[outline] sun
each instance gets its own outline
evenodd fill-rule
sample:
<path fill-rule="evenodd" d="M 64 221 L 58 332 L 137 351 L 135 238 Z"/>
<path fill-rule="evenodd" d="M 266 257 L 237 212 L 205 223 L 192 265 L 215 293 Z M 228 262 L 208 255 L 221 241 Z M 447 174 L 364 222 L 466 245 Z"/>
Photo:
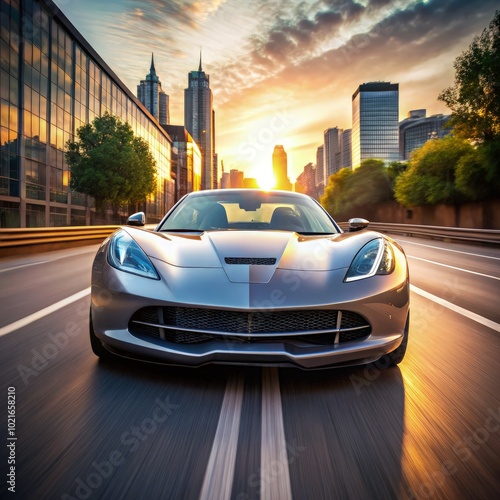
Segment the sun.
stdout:
<path fill-rule="evenodd" d="M 276 181 L 272 173 L 267 173 L 265 174 L 261 174 L 257 179 L 258 184 L 260 188 L 265 190 L 269 190 L 273 189 L 276 185 Z"/>

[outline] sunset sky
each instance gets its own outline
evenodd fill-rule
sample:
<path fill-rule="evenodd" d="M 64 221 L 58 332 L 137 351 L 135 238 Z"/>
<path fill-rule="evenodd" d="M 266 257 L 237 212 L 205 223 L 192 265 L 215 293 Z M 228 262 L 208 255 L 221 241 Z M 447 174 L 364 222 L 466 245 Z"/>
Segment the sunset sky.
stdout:
<path fill-rule="evenodd" d="M 351 98 L 359 84 L 374 81 L 399 83 L 400 120 L 412 109 L 427 108 L 427 115 L 450 112 L 437 98 L 439 93 L 454 82 L 453 62 L 489 24 L 499 6 L 497 0 L 302 0 L 173 0 L 56 0 L 56 4 L 132 92 L 137 95 L 137 84 L 148 74 L 153 51 L 156 70 L 164 90 L 170 97 L 171 124 L 183 124 L 184 90 L 187 86 L 189 72 L 198 68 L 201 48 L 203 56 L 203 69 L 209 74 L 216 115 L 216 149 L 226 171 L 235 168 L 245 171 L 245 176 L 261 178 L 271 171 L 271 156 L 275 144 L 283 144 L 288 154 L 289 176 L 293 182 L 309 161 L 315 163 L 317 147 L 323 142 L 323 132 L 327 127 L 351 128 L 352 113 Z"/>

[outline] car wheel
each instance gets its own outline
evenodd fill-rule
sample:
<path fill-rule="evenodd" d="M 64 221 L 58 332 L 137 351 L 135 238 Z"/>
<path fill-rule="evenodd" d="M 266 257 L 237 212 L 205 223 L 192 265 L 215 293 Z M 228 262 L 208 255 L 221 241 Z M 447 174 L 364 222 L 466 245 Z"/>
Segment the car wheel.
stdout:
<path fill-rule="evenodd" d="M 113 355 L 103 347 L 102 343 L 95 334 L 93 327 L 92 316 L 90 312 L 89 317 L 89 327 L 90 341 L 92 350 L 96 356 L 98 356 L 101 360 L 105 360 L 105 361 L 114 359 Z"/>
<path fill-rule="evenodd" d="M 408 313 L 402 342 L 398 348 L 382 357 L 376 364 L 381 366 L 390 367 L 395 366 L 402 362 L 406 352 L 408 342 L 409 332 L 409 327 L 410 317 L 409 313 Z"/>

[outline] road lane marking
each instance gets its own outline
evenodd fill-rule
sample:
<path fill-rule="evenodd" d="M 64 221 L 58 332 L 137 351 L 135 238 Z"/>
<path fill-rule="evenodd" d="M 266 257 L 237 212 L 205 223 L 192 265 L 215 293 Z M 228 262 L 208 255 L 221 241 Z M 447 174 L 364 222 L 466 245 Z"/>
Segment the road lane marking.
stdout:
<path fill-rule="evenodd" d="M 41 264 L 48 261 L 43 260 L 45 261 L 40 261 L 29 263 L 24 264 L 6 268 L 2 269 L 0 269 L 0 273 L 1 273 L 14 270 L 32 266 L 36 265 Z"/>
<path fill-rule="evenodd" d="M 60 255 L 51 258 L 47 258 L 43 260 L 32 262 L 27 263 L 5 268 L 0 269 L 0 273 L 6 272 L 32 266 L 50 262 L 52 262 L 66 258 L 77 256 L 88 253 L 94 253 L 95 255 L 96 250 L 94 244 L 91 249 L 87 249 L 62 255 Z"/>
<path fill-rule="evenodd" d="M 283 420 L 283 416 L 278 373 L 278 367 L 263 368 L 262 401 L 261 467 L 261 500 L 287 500 L 292 499 L 291 487 Z"/>
<path fill-rule="evenodd" d="M 486 318 L 461 307 L 434 295 L 413 285 L 410 285 L 410 289 L 414 292 L 421 296 L 437 303 L 449 309 L 474 321 L 496 331 L 500 333 L 500 324 Z"/>
<path fill-rule="evenodd" d="M 468 252 L 436 246 L 424 244 L 406 240 L 402 240 L 398 238 L 397 241 L 401 243 L 410 244 L 412 245 L 423 246 L 423 247 L 437 249 L 450 252 L 458 253 L 472 256 L 476 257 L 492 259 L 496 260 L 500 260 L 500 257 L 491 256 L 487 255 Z"/>
<path fill-rule="evenodd" d="M 90 287 L 74 294 L 52 305 L 3 327 L 0 330 L 0 337 L 26 326 L 58 310 L 90 294 L 91 287 Z"/>
<path fill-rule="evenodd" d="M 418 257 L 410 256 L 407 257 L 413 259 L 414 259 L 426 262 L 445 267 L 452 269 L 457 270 L 476 275 L 484 277 L 493 279 L 498 280 L 500 281 L 500 277 L 497 277 L 465 269 L 437 262 L 422 258 Z"/>
<path fill-rule="evenodd" d="M 232 377 L 228 380 L 217 428 L 200 495 L 200 500 L 230 500 L 231 496 L 234 475 L 243 395 L 243 377 L 240 373 L 237 377 Z"/>

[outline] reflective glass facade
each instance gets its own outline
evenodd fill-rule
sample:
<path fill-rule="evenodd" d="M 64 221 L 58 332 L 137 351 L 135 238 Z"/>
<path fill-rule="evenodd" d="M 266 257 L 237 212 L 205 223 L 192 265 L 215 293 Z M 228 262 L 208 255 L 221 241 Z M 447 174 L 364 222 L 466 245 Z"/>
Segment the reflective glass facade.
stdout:
<path fill-rule="evenodd" d="M 363 160 L 373 158 L 382 160 L 387 163 L 399 160 L 399 92 L 398 85 L 385 82 L 376 82 L 360 85 L 352 99 L 352 162 L 353 169 L 357 168 Z"/>
<path fill-rule="evenodd" d="M 86 196 L 72 191 L 69 186 L 70 176 L 64 153 L 67 140 L 74 140 L 77 129 L 107 111 L 130 124 L 135 134 L 148 142 L 157 166 L 157 188 L 141 209 L 145 210 L 149 221 L 158 221 L 173 202 L 173 185 L 170 174 L 171 166 L 171 140 L 157 122 L 89 45 L 53 3 L 33 0 L 0 0 L 1 9 L 0 62 L 1 93 L 0 100 L 1 165 L 0 174 L 0 227 L 33 227 L 90 224 L 93 200 Z"/>
<path fill-rule="evenodd" d="M 416 150 L 425 144 L 430 139 L 441 138 L 451 133 L 451 129 L 446 125 L 452 116 L 439 114 L 428 117 L 423 116 L 416 118 L 411 117 L 404 120 L 400 123 L 400 159 L 406 161 L 410 159 L 412 151 Z"/>
<path fill-rule="evenodd" d="M 184 92 L 184 119 L 185 127 L 200 147 L 202 158 L 202 189 L 212 189 L 217 187 L 218 177 L 216 173 L 217 165 L 214 165 L 215 150 L 214 137 L 215 131 L 214 129 L 215 125 L 213 109 L 213 99 L 212 92 L 209 85 L 209 76 L 202 70 L 200 58 L 200 65 L 198 71 L 191 71 L 188 76 L 188 87 Z"/>

